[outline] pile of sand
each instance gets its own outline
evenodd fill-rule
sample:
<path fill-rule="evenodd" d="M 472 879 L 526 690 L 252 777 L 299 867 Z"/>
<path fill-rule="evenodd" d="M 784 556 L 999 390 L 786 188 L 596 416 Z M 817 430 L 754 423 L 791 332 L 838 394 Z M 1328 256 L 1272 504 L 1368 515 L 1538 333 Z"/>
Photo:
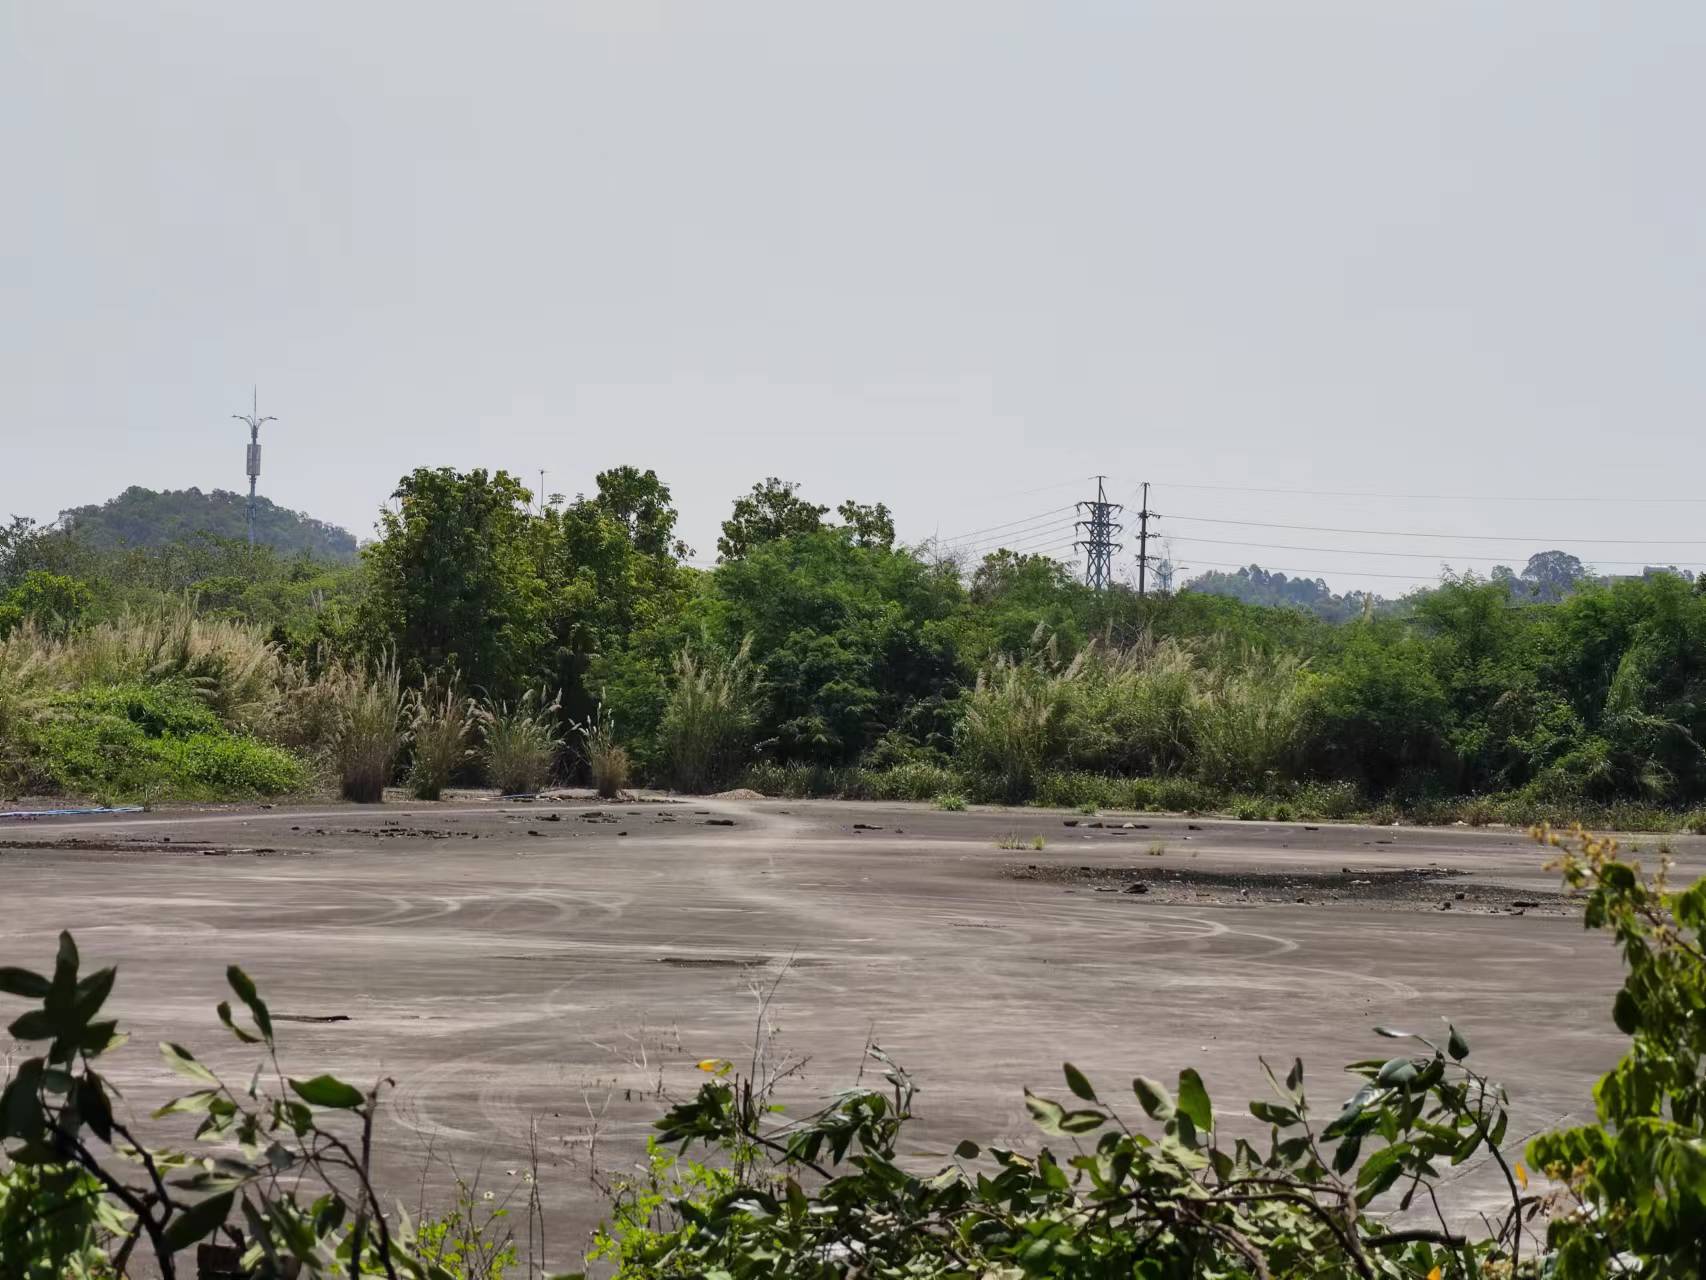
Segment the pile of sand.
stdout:
<path fill-rule="evenodd" d="M 760 792 L 750 788 L 743 787 L 714 794 L 711 798 L 722 800 L 761 800 L 767 798 Z"/>

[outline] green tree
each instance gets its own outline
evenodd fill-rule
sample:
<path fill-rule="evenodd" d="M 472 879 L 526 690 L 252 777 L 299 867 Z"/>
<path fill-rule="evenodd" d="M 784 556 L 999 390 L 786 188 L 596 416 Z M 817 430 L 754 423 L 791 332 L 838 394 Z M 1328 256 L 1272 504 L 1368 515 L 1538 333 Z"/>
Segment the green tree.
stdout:
<path fill-rule="evenodd" d="M 753 487 L 751 493 L 736 500 L 731 517 L 723 523 L 718 545 L 719 556 L 725 560 L 739 559 L 761 545 L 799 534 L 815 532 L 822 527 L 822 519 L 829 508 L 809 503 L 798 496 L 798 484 L 771 477 Z"/>
<path fill-rule="evenodd" d="M 365 550 L 372 586 L 364 606 L 367 634 L 373 643 L 393 649 L 408 681 L 418 684 L 447 667 L 456 667 L 471 687 L 505 697 L 539 676 L 549 638 L 546 587 L 535 558 L 537 543 L 528 509 L 531 493 L 509 473 L 420 468 L 402 479 L 394 492 L 395 506 L 381 511 L 379 541 Z"/>
<path fill-rule="evenodd" d="M 892 547 L 895 535 L 894 520 L 886 504 L 862 505 L 848 498 L 839 505 L 837 512 L 856 544 L 863 547 L 888 549 Z"/>

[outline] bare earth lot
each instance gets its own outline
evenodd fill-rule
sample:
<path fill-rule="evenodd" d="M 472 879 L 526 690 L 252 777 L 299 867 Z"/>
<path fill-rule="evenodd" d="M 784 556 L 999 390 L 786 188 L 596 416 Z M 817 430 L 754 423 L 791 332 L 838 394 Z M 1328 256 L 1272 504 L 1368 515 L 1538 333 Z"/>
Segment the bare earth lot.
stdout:
<path fill-rule="evenodd" d="M 1134 1072 L 1161 1077 L 1198 1065 L 1224 1114 L 1263 1094 L 1257 1054 L 1282 1063 L 1301 1053 L 1321 1111 L 1352 1091 L 1342 1063 L 1393 1049 L 1369 1031 L 1378 1022 L 1429 1032 L 1448 1014 L 1468 1033 L 1477 1062 L 1512 1088 L 1512 1138 L 1591 1112 L 1589 1085 L 1620 1051 L 1608 1014 L 1619 971 L 1607 940 L 1583 932 L 1538 849 L 1517 833 L 1102 817 L 1099 829 L 1042 811 L 942 813 L 907 805 L 720 801 L 568 802 L 249 810 L 0 824 L 0 963 L 49 966 L 57 930 L 74 929 L 88 965 L 120 963 L 114 1010 L 135 1037 L 114 1076 L 139 1111 L 172 1090 L 151 1043 L 174 1037 L 244 1081 L 255 1059 L 215 1023 L 226 963 L 255 975 L 279 1022 L 287 1070 L 398 1082 L 383 1132 L 382 1174 L 412 1204 L 429 1145 L 438 1158 L 428 1182 L 443 1186 L 445 1156 L 503 1194 L 538 1118 L 555 1266 L 573 1265 L 601 1205 L 586 1170 L 631 1165 L 665 1090 L 682 1095 L 697 1086 L 699 1058 L 749 1058 L 757 1010 L 751 987 L 780 980 L 772 1008 L 782 1052 L 809 1057 L 795 1096 L 817 1096 L 853 1079 L 868 1034 L 907 1066 L 922 1084 L 915 1156 L 941 1161 L 959 1137 L 1032 1143 L 1021 1087 L 1060 1093 L 1059 1062 L 1071 1059 L 1115 1096 Z M 1703 840 L 1676 841 L 1684 875 L 1701 873 Z M 1044 850 L 995 848 L 1006 834 L 1046 837 Z"/>

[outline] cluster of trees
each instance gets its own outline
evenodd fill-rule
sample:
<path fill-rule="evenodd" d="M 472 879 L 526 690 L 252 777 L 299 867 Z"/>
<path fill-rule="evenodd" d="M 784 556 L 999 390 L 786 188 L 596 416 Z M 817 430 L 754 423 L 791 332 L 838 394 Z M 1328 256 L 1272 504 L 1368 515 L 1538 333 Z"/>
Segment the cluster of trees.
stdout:
<path fill-rule="evenodd" d="M 1308 779 L 1347 780 L 1372 795 L 1450 795 L 1537 788 L 1554 797 L 1635 798 L 1681 805 L 1706 794 L 1706 595 L 1679 573 L 1600 582 L 1548 552 L 1521 575 L 1452 578 L 1393 612 L 1348 595 L 1331 622 L 1309 607 L 1326 587 L 1253 571 L 1240 579 L 1273 594 L 1274 606 L 1193 589 L 1142 598 L 1126 588 L 1090 592 L 1058 561 L 1000 550 L 968 565 L 896 545 L 889 510 L 848 500 L 832 511 L 772 477 L 738 499 L 723 526 L 715 569 L 690 568 L 668 486 L 653 472 L 624 467 L 600 474 L 591 493 L 538 506 L 522 482 L 503 472 L 420 469 L 402 479 L 381 515 L 377 538 L 354 563 L 257 548 L 204 531 L 156 546 L 103 547 L 78 530 L 0 530 L 0 633 L 27 617 L 44 627 L 77 627 L 165 596 L 194 597 L 201 611 L 262 625 L 285 656 L 310 668 L 389 655 L 414 687 L 454 668 L 466 688 L 500 699 L 545 686 L 570 722 L 604 717 L 644 778 L 670 780 L 672 742 L 699 730 L 680 721 L 684 671 L 725 701 L 719 760 L 833 768 L 918 762 L 1023 777 L 989 752 L 1022 750 L 1037 768 L 1185 774 L 1251 790 Z M 1004 748 L 976 735 L 1000 722 Z"/>

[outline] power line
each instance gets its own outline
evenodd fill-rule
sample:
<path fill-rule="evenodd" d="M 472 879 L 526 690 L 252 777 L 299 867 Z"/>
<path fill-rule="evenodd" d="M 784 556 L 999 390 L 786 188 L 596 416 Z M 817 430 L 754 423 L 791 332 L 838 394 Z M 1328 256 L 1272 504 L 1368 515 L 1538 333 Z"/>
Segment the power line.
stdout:
<path fill-rule="evenodd" d="M 1009 544 L 1015 540 L 1022 540 L 1036 536 L 1075 529 L 1077 521 L 1070 518 L 1043 525 L 1013 530 L 1006 533 L 972 542 L 965 542 L 953 544 L 937 544 L 949 554 L 972 554 L 984 549 L 995 549 Z"/>
<path fill-rule="evenodd" d="M 1406 537 L 1524 543 L 1529 545 L 1560 544 L 1575 544 L 1661 546 L 1706 545 L 1706 539 L 1625 539 L 1589 538 L 1573 535 L 1559 537 L 1464 534 L 1434 531 L 1368 529 L 1242 520 L 1184 515 L 1168 513 L 1166 519 L 1202 523 L 1311 532 L 1322 532 L 1391 537 Z"/>
<path fill-rule="evenodd" d="M 1595 504 L 1618 503 L 1659 503 L 1692 504 L 1706 503 L 1706 497 L 1652 497 L 1648 496 L 1608 497 L 1596 494 L 1587 496 L 1530 495 L 1399 494 L 1368 491 L 1344 491 L 1176 482 L 1164 482 L 1169 488 L 1226 492 L 1237 492 L 1316 497 L 1369 498 L 1390 500 Z"/>
<path fill-rule="evenodd" d="M 1075 512 L 1075 506 L 1068 505 L 1029 516 L 956 535 L 936 539 L 940 543 L 946 545 L 958 544 L 976 538 L 980 535 L 1042 520 L 1047 518 Z"/>

